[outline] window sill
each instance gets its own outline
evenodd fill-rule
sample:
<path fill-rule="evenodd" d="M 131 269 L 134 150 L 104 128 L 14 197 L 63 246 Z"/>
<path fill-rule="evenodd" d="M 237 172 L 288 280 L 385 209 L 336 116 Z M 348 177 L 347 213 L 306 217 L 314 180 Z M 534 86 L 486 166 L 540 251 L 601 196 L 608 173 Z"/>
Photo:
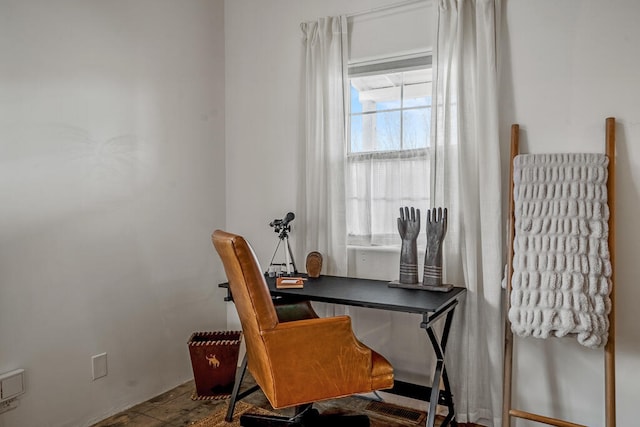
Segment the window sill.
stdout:
<path fill-rule="evenodd" d="M 347 249 L 350 250 L 368 251 L 373 252 L 400 252 L 400 245 L 378 245 L 374 246 L 354 245 L 347 245 Z"/>
<path fill-rule="evenodd" d="M 399 245 L 381 245 L 371 246 L 351 245 L 347 245 L 347 251 L 361 251 L 383 253 L 396 253 L 396 254 L 400 252 L 401 246 Z M 423 254 L 423 256 L 425 252 L 425 248 L 418 248 L 418 255 Z"/>

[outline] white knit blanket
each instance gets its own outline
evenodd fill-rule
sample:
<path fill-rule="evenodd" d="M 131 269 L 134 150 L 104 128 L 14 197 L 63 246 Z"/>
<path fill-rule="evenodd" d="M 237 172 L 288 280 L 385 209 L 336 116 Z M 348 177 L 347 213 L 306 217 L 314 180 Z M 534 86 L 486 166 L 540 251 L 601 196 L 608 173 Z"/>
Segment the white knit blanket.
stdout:
<path fill-rule="evenodd" d="M 517 156 L 514 160 L 515 233 L 511 301 L 508 315 L 513 332 L 518 335 L 546 338 L 551 334 L 559 337 L 575 333 L 580 344 L 589 347 L 600 347 L 607 342 L 609 328 L 608 315 L 610 311 L 611 267 L 608 240 L 607 170 L 608 158 L 603 154 L 530 154 Z"/>

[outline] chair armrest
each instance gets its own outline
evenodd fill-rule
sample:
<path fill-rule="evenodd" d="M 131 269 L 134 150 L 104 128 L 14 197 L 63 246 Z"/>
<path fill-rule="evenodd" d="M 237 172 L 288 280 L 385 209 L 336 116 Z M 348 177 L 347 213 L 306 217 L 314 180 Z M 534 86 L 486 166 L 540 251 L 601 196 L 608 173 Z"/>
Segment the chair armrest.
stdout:
<path fill-rule="evenodd" d="M 347 316 L 335 316 L 337 317 L 309 319 L 280 323 L 273 329 L 263 331 L 262 335 L 271 364 L 277 403 L 272 401 L 279 407 L 302 402 L 309 402 L 361 392 L 371 391 L 372 363 L 371 350 L 356 339 L 351 327 L 351 319 Z"/>

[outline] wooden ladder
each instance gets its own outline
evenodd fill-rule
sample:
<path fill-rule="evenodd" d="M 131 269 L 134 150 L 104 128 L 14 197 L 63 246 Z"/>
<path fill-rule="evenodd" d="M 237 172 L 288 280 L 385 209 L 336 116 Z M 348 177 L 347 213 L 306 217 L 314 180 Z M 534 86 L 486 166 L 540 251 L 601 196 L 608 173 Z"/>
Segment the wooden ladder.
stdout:
<path fill-rule="evenodd" d="M 615 265 L 615 164 L 615 118 L 609 116 L 606 120 L 606 133 L 605 137 L 606 153 L 609 159 L 607 188 L 608 194 L 608 203 L 610 212 L 608 241 L 612 271 L 610 296 L 611 304 L 611 310 L 609 314 L 609 329 L 608 340 L 604 348 L 605 376 L 605 427 L 616 427 L 615 398 Z M 520 410 L 512 408 L 513 355 L 514 351 L 514 338 L 508 316 L 504 315 L 506 319 L 505 332 L 505 340 L 503 390 L 503 427 L 510 427 L 512 418 L 519 418 L 559 427 L 587 427 L 583 425 Z M 508 244 L 507 284 L 506 305 L 508 310 L 512 285 L 515 227 L 514 204 L 513 160 L 519 153 L 519 124 L 514 124 L 511 128 L 511 156 L 510 179 Z"/>

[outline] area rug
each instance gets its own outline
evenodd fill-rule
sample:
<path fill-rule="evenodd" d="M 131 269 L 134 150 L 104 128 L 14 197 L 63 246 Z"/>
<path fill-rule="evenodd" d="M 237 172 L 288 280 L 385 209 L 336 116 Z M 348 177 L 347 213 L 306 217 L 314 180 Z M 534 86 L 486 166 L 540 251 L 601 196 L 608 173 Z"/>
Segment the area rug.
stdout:
<path fill-rule="evenodd" d="M 232 422 L 226 422 L 224 418 L 225 418 L 227 410 L 227 405 L 221 406 L 217 411 L 205 418 L 193 424 L 192 427 L 231 427 L 240 426 L 240 416 L 245 413 L 268 415 L 278 415 L 270 410 L 265 409 L 240 401 L 236 403 Z"/>
<path fill-rule="evenodd" d="M 371 427 L 396 426 L 404 426 L 408 427 L 423 426 L 427 415 L 422 411 L 417 411 L 391 404 L 375 402 L 367 405 L 363 409 L 363 413 L 369 415 L 371 422 Z M 240 416 L 246 413 L 266 415 L 280 415 L 274 411 L 262 408 L 240 401 L 236 405 L 232 422 L 227 422 L 224 420 L 227 410 L 227 405 L 223 405 L 215 412 L 203 419 L 192 424 L 191 427 L 240 427 Z M 443 417 L 437 416 L 436 425 L 440 425 Z M 336 411 L 330 409 L 322 413 L 332 413 Z M 343 412 L 339 408 L 337 412 Z M 460 424 L 461 427 L 467 424 Z"/>

